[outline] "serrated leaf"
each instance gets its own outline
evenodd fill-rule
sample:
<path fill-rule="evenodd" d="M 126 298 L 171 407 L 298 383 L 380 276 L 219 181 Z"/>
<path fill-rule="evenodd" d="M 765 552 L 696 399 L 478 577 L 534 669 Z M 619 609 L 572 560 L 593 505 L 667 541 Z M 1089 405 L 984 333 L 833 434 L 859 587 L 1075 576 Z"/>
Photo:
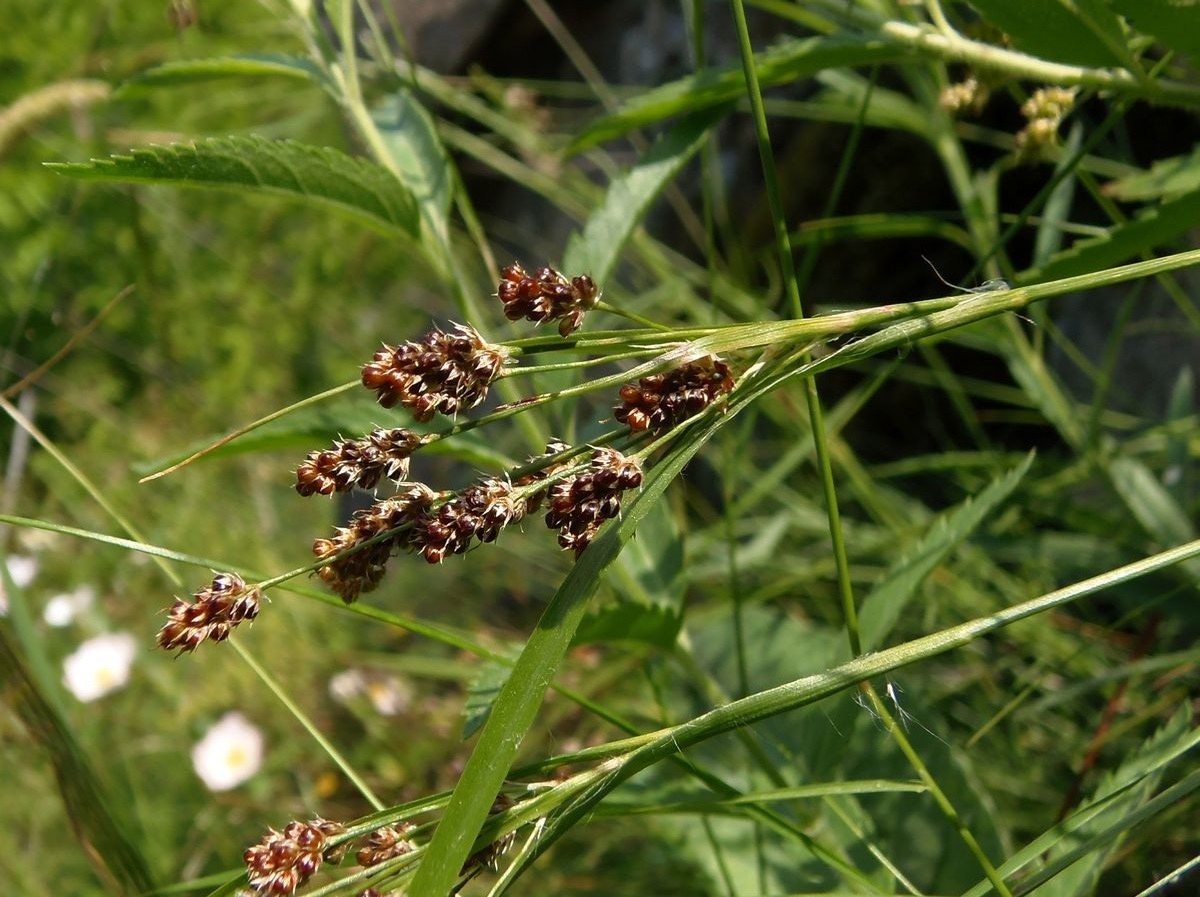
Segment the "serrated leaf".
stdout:
<path fill-rule="evenodd" d="M 935 568 L 1009 497 L 1028 471 L 1034 457 L 1030 453 L 1020 465 L 990 483 L 983 491 L 937 519 L 917 544 L 883 576 L 880 583 L 865 599 L 859 612 L 863 651 L 876 650 L 890 632 L 921 584 Z"/>
<path fill-rule="evenodd" d="M 1200 189 L 1200 145 L 1189 154 L 1160 160 L 1152 165 L 1150 169 L 1107 183 L 1102 190 L 1105 194 L 1126 202 L 1151 200 L 1175 196 Z"/>
<path fill-rule="evenodd" d="M 634 130 L 686 112 L 691 113 L 740 99 L 745 93 L 744 71 L 739 63 L 718 69 L 706 69 L 688 77 L 641 93 L 616 112 L 592 123 L 568 148 L 568 154 L 577 153 Z M 760 86 L 764 89 L 784 84 L 829 68 L 867 65 L 895 61 L 911 54 L 907 49 L 867 36 L 821 36 L 803 39 L 788 39 L 754 56 Z"/>
<path fill-rule="evenodd" d="M 1128 828 L 1122 822 L 1137 811 L 1154 793 L 1166 766 L 1184 753 L 1195 748 L 1200 739 L 1200 734 L 1191 728 L 1191 707 L 1185 704 L 1163 727 L 1144 741 L 1137 751 L 1127 756 L 1118 768 L 1103 778 L 1078 812 L 1086 813 L 1090 807 L 1101 807 L 1086 823 L 1058 841 L 1046 856 L 1047 866 L 1070 854 L 1093 837 L 1107 835 L 1102 844 L 1086 852 L 1084 856 L 1057 874 L 1042 886 L 1030 892 L 1039 897 L 1080 897 L 1094 893 L 1100 874 L 1111 856 L 1118 849 Z"/>
<path fill-rule="evenodd" d="M 324 79 L 319 69 L 308 59 L 282 54 L 247 54 L 233 56 L 168 62 L 137 74 L 118 86 L 116 93 L 120 95 L 135 94 L 151 88 L 179 86 L 227 78 L 264 77 L 281 77 L 322 83 Z"/>
<path fill-rule="evenodd" d="M 1117 16 L 1099 0 L 1073 0 L 1069 3 L 1058 0 L 970 0 L 971 4 L 990 22 L 1005 32 L 1018 50 L 1052 61 L 1092 66 L 1110 66 L 1124 62 L 1124 36 Z"/>
<path fill-rule="evenodd" d="M 729 109 L 722 105 L 688 116 L 676 124 L 653 144 L 631 169 L 614 180 L 609 186 L 602 204 L 590 217 L 582 232 L 571 235 L 563 262 L 564 269 L 571 272 L 588 273 L 600 284 L 607 280 L 625 244 L 657 196 L 701 147 L 710 129 Z"/>
<path fill-rule="evenodd" d="M 512 663 L 505 664 L 497 660 L 487 660 L 480 667 L 468 686 L 466 701 L 464 707 L 464 719 L 461 737 L 464 741 L 470 738 L 486 723 L 496 697 L 512 671 Z"/>
<path fill-rule="evenodd" d="M 1138 30 L 1155 38 L 1165 46 L 1200 58 L 1200 0 L 1108 0 L 1111 6 L 1128 20 Z"/>
<path fill-rule="evenodd" d="M 582 622 L 573 641 L 575 645 L 603 643 L 635 642 L 665 649 L 674 646 L 683 618 L 668 607 L 621 601 L 588 615 Z"/>
<path fill-rule="evenodd" d="M 1152 208 L 1124 223 L 1113 227 L 1103 236 L 1078 241 L 1069 248 L 1055 255 L 1044 265 L 1023 271 L 1014 278 L 1014 286 L 1024 286 L 1099 271 L 1119 265 L 1150 249 L 1167 244 L 1194 227 L 1200 216 L 1200 190 L 1196 190 Z"/>
<path fill-rule="evenodd" d="M 372 118 L 404 183 L 416 198 L 422 221 L 436 241 L 431 245 L 427 239 L 424 247 L 440 262 L 447 263 L 445 256 L 449 241 L 448 217 L 454 189 L 450 158 L 437 133 L 432 117 L 408 89 L 399 89 L 372 110 Z"/>
<path fill-rule="evenodd" d="M 273 141 L 254 136 L 232 136 L 191 143 L 133 149 L 129 155 L 117 155 L 84 163 L 47 163 L 47 167 L 69 176 L 85 180 L 258 191 L 293 198 L 345 212 L 384 231 L 415 237 L 417 232 L 417 209 L 412 194 L 392 173 L 366 160 L 353 158 L 337 150 L 290 141 Z"/>

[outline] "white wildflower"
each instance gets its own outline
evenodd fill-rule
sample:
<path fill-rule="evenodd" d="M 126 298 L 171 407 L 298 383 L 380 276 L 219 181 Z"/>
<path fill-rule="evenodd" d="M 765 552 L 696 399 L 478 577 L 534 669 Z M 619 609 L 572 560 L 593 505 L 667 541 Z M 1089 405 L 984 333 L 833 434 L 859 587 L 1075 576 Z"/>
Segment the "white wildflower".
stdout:
<path fill-rule="evenodd" d="M 18 588 L 23 588 L 31 583 L 37 573 L 38 565 L 36 558 L 31 556 L 15 555 L 8 555 L 5 560 L 9 576 Z"/>
<path fill-rule="evenodd" d="M 128 633 L 108 633 L 86 641 L 64 661 L 64 684 L 80 702 L 90 702 L 126 685 L 136 649 L 135 637 Z"/>
<path fill-rule="evenodd" d="M 95 598 L 95 591 L 89 586 L 83 585 L 71 592 L 61 593 L 52 597 L 47 603 L 43 612 L 43 618 L 48 625 L 55 627 L 64 627 L 71 623 L 81 614 L 87 611 L 93 603 Z"/>
<path fill-rule="evenodd" d="M 193 768 L 210 791 L 227 791 L 246 781 L 261 769 L 263 753 L 263 737 L 261 731 L 239 712 L 233 711 L 227 713 L 205 733 L 204 737 L 192 749 Z"/>
<path fill-rule="evenodd" d="M 341 703 L 349 703 L 361 696 L 365 696 L 369 701 L 376 712 L 383 716 L 393 716 L 403 712 L 410 706 L 412 699 L 412 689 L 403 681 L 397 677 L 389 674 L 351 668 L 336 674 L 330 679 L 329 688 L 330 694 Z"/>

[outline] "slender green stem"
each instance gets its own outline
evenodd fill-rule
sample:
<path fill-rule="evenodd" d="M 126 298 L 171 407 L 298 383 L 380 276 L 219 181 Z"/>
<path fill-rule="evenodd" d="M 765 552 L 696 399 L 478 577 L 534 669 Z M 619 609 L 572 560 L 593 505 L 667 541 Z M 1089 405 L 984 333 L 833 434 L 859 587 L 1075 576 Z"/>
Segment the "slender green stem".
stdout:
<path fill-rule="evenodd" d="M 744 7 L 742 0 L 731 0 L 748 94 L 750 99 L 768 199 L 775 231 L 777 250 L 787 293 L 794 317 L 803 319 L 803 310 L 773 153 Z M 860 651 L 860 639 L 849 566 L 827 438 L 824 431 L 823 414 L 815 378 L 810 377 L 805 384 L 804 392 L 813 434 L 837 572 L 838 588 L 848 635 L 853 651 Z"/>

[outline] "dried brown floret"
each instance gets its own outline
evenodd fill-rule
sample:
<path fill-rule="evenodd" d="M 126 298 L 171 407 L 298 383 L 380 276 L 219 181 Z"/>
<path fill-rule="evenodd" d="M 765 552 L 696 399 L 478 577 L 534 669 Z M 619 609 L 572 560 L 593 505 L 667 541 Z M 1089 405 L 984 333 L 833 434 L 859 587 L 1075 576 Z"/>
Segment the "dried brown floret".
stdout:
<path fill-rule="evenodd" d="M 502 479 L 488 478 L 471 485 L 435 510 L 429 512 L 416 521 L 408 544 L 430 563 L 439 563 L 449 554 L 462 554 L 469 548 L 473 537 L 484 543 L 494 541 L 504 527 L 523 518 L 526 512 L 526 502 L 515 497 L 513 485 Z"/>
<path fill-rule="evenodd" d="M 415 849 L 414 843 L 404 837 L 415 827 L 410 822 L 402 822 L 398 825 L 381 827 L 370 834 L 365 845 L 355 854 L 358 864 L 365 867 L 375 866 L 389 859 L 409 853 Z"/>
<path fill-rule="evenodd" d="M 248 848 L 243 855 L 250 885 L 261 895 L 290 895 L 318 870 L 323 861 L 336 861 L 343 849 L 329 846 L 329 840 L 345 830 L 341 824 L 318 818 L 308 822 L 291 821 L 281 832 L 271 828 L 257 844 Z"/>
<path fill-rule="evenodd" d="M 412 530 L 383 537 L 368 545 L 364 544 L 390 531 L 417 521 L 427 513 L 437 494 L 422 483 L 410 483 L 394 496 L 377 501 L 369 508 L 356 512 L 349 526 L 337 528 L 332 538 L 314 540 L 313 553 L 320 559 L 330 561 L 317 570 L 317 575 L 347 603 L 355 601 L 361 593 L 373 590 L 383 578 L 389 558 L 398 547 L 409 544 Z M 364 546 L 342 557 L 334 557 L 358 546 Z"/>
<path fill-rule="evenodd" d="M 398 346 L 385 345 L 362 370 L 361 380 L 364 386 L 376 392 L 379 404 L 389 408 L 399 403 L 409 408 L 417 421 L 428 421 L 437 413 L 453 416 L 480 403 L 485 398 L 489 384 L 499 375 L 509 354 L 504 347 L 488 343 L 471 327 L 456 324 L 453 333 L 434 328 L 419 342 L 408 341 Z"/>
<path fill-rule="evenodd" d="M 510 320 L 527 319 L 538 324 L 558 319 L 560 334 L 565 337 L 580 326 L 586 312 L 593 308 L 599 300 L 600 292 L 591 277 L 585 274 L 569 279 L 551 267 L 542 267 L 531 276 L 517 263 L 502 268 L 502 279 L 496 293 L 503 304 L 505 316 Z"/>
<path fill-rule="evenodd" d="M 559 529 L 558 543 L 561 547 L 573 551 L 577 557 L 590 543 L 605 520 L 612 519 L 620 513 L 622 492 L 641 485 L 643 476 L 640 463 L 635 458 L 628 458 L 615 449 L 604 447 L 596 449 L 587 469 L 576 477 L 558 481 L 550 488 L 545 521 L 548 527 Z"/>
<path fill-rule="evenodd" d="M 384 478 L 397 482 L 404 480 L 408 474 L 411 454 L 425 441 L 421 434 L 402 428 L 378 428 L 360 439 L 335 441 L 330 449 L 310 452 L 296 470 L 296 489 L 301 495 L 308 496 L 315 494 L 328 495 L 357 488 L 371 490 Z"/>
<path fill-rule="evenodd" d="M 705 409 L 708 405 L 733 388 L 734 384 L 728 365 L 714 356 L 707 356 L 669 371 L 640 378 L 637 385 L 624 385 L 619 392 L 621 402 L 614 407 L 614 416 L 618 422 L 627 424 L 632 432 L 649 431 L 656 434 L 668 430 Z"/>
<path fill-rule="evenodd" d="M 182 654 L 193 651 L 205 640 L 224 641 L 233 628 L 245 621 L 252 621 L 258 614 L 262 595 L 259 587 L 247 585 L 241 577 L 232 573 L 218 573 L 213 579 L 210 585 L 194 593 L 194 603 L 177 597 L 169 612 L 169 618 L 157 635 L 157 644 L 167 650 L 179 649 Z"/>

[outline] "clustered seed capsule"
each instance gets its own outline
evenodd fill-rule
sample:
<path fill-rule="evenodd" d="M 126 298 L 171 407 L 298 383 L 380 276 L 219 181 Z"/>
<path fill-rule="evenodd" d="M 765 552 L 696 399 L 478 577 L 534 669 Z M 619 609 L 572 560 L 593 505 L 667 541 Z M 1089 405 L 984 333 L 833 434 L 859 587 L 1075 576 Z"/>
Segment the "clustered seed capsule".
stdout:
<path fill-rule="evenodd" d="M 167 650 L 179 649 L 180 653 L 193 652 L 205 639 L 219 642 L 225 640 L 234 627 L 247 620 L 252 621 L 258 615 L 261 598 L 261 589 L 247 585 L 241 577 L 232 573 L 218 573 L 213 579 L 210 585 L 194 593 L 194 603 L 177 597 L 168 614 L 168 621 L 157 634 L 157 644 Z"/>
<path fill-rule="evenodd" d="M 552 320 L 559 320 L 559 333 L 565 337 L 580 327 L 586 312 L 595 306 L 599 299 L 599 291 L 591 277 L 585 274 L 569 279 L 553 268 L 543 267 L 530 275 L 517 263 L 502 268 L 502 276 L 497 295 L 503 304 L 505 317 L 514 321 L 523 318 L 539 324 Z"/>
<path fill-rule="evenodd" d="M 318 870 L 323 861 L 337 862 L 345 847 L 331 848 L 327 841 L 345 830 L 341 824 L 318 818 L 306 823 L 295 821 L 288 823 L 282 832 L 272 829 L 256 844 L 248 848 L 243 855 L 250 885 L 261 895 L 290 895 Z"/>
<path fill-rule="evenodd" d="M 578 476 L 556 482 L 549 490 L 548 509 L 545 518 L 546 526 L 559 529 L 558 542 L 563 549 L 573 550 L 577 558 L 594 538 L 603 522 L 619 515 L 623 491 L 641 486 L 643 476 L 640 464 L 634 458 L 627 458 L 619 451 L 606 447 L 595 450 L 587 469 Z"/>
<path fill-rule="evenodd" d="M 390 556 L 397 547 L 408 544 L 409 532 L 394 534 L 335 560 L 335 556 L 365 543 L 389 531 L 418 520 L 429 510 L 438 494 L 423 484 L 409 483 L 396 495 L 376 502 L 369 508 L 356 512 L 348 527 L 336 528 L 333 538 L 319 538 L 313 542 L 313 552 L 320 560 L 330 559 L 328 563 L 318 569 L 317 575 L 348 604 L 356 600 L 361 593 L 373 590 L 383 578 Z"/>
<path fill-rule="evenodd" d="M 296 489 L 303 497 L 317 494 L 326 495 L 358 488 L 371 490 L 384 478 L 397 482 L 407 478 L 412 453 L 423 444 L 423 437 L 419 434 L 403 428 L 379 428 L 359 439 L 335 441 L 330 449 L 310 452 L 296 470 Z"/>
<path fill-rule="evenodd" d="M 703 410 L 720 396 L 730 391 L 735 386 L 728 365 L 714 356 L 707 356 L 669 371 L 640 378 L 637 385 L 622 386 L 619 395 L 621 402 L 614 407 L 614 416 L 619 423 L 627 424 L 633 433 L 649 430 L 653 433 L 660 433 L 670 429 Z"/>
<path fill-rule="evenodd" d="M 365 845 L 356 854 L 357 863 L 364 867 L 372 867 L 395 857 L 412 852 L 416 845 L 405 837 L 415 826 L 407 821 L 397 825 L 381 827 L 370 834 Z"/>
<path fill-rule="evenodd" d="M 514 497 L 512 484 L 500 479 L 487 478 L 468 487 L 435 510 L 428 511 L 415 522 L 408 541 L 409 547 L 418 552 L 430 563 L 439 563 L 449 554 L 461 554 L 466 552 L 475 537 L 481 542 L 493 542 L 504 527 L 523 518 L 526 512 L 526 503 Z"/>
<path fill-rule="evenodd" d="M 456 324 L 453 333 L 434 328 L 419 342 L 409 341 L 397 346 L 384 345 L 363 368 L 361 378 L 363 385 L 377 393 L 378 402 L 387 409 L 401 403 L 409 408 L 417 421 L 429 421 L 437 412 L 450 417 L 477 405 L 485 398 L 489 384 L 497 377 L 509 355 L 504 347 L 488 343 L 472 327 Z"/>

